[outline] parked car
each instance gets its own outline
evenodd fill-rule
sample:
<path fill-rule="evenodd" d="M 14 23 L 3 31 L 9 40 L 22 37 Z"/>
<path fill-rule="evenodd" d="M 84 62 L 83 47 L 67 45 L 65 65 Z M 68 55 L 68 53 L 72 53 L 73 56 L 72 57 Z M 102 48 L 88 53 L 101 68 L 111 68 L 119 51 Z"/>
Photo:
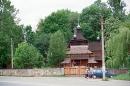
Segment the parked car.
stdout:
<path fill-rule="evenodd" d="M 95 69 L 97 70 L 92 70 L 88 72 L 85 76 L 87 79 L 87 77 L 92 78 L 102 78 L 103 76 L 103 71 L 100 69 Z M 105 76 L 110 78 L 114 76 L 116 75 L 111 73 L 112 72 L 106 71 L 105 72 Z"/>

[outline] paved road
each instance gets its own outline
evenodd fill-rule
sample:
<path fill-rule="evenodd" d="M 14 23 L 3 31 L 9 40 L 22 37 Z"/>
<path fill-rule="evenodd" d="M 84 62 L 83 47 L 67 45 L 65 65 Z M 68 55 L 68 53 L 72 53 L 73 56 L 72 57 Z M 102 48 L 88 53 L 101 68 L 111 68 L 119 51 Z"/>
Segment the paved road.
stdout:
<path fill-rule="evenodd" d="M 8 77 L 0 76 L 0 86 L 130 86 L 130 81 L 123 81 L 115 80 L 103 81 L 99 79 L 86 79 L 83 77 Z"/>

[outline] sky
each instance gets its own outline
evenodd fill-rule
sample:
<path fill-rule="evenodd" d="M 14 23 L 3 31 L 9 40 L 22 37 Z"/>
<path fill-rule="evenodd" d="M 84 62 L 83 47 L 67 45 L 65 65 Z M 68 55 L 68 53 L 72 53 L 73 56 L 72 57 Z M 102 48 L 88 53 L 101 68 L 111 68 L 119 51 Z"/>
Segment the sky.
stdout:
<path fill-rule="evenodd" d="M 21 20 L 20 23 L 21 24 L 27 25 L 31 25 L 33 29 L 33 31 L 35 31 L 37 27 L 37 25 L 40 19 L 43 19 L 49 15 L 53 12 L 54 12 L 61 9 L 68 9 L 72 11 L 75 11 L 81 13 L 82 9 L 90 5 L 95 1 L 97 0 L 11 0 L 12 6 L 13 4 L 15 8 L 19 10 L 19 12 L 17 16 Z M 127 6 L 127 11 L 130 11 L 130 0 L 123 0 L 126 2 Z M 104 2 L 106 2 L 106 0 L 101 0 Z"/>

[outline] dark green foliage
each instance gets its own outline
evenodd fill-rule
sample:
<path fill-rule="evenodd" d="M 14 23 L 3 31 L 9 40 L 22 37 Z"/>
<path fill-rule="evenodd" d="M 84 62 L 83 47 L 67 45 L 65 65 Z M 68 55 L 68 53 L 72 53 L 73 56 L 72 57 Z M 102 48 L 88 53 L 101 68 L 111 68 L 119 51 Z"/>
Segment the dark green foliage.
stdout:
<path fill-rule="evenodd" d="M 128 54 L 130 47 L 130 32 L 129 28 L 124 27 L 120 27 L 122 28 L 119 28 L 119 33 L 113 34 L 111 38 L 107 41 L 106 45 L 106 49 L 107 53 L 106 51 L 108 57 L 107 64 L 108 67 L 117 68 L 121 68 L 128 67 L 129 60 L 127 59 L 129 58 Z"/>
<path fill-rule="evenodd" d="M 123 22 L 120 21 L 119 18 L 115 17 L 117 18 L 112 17 L 106 20 L 105 23 L 105 37 L 106 45 L 105 43 L 106 49 L 106 53 L 107 61 L 106 59 L 107 67 L 116 68 L 123 68 L 121 67 L 125 68 L 124 67 L 129 69 L 129 58 L 130 52 L 129 54 L 130 46 L 130 19 L 129 15 L 128 15 L 126 20 Z"/>
<path fill-rule="evenodd" d="M 104 37 L 105 35 L 105 41 L 106 41 L 112 37 L 112 34 L 115 34 L 119 32 L 119 28 L 121 25 L 121 21 L 117 18 L 111 17 L 105 20 L 105 26 L 104 33 L 105 31 Z"/>
<path fill-rule="evenodd" d="M 87 39 L 92 40 L 96 40 L 97 36 L 100 36 L 100 21 L 101 15 L 105 18 L 103 19 L 109 18 L 111 15 L 111 11 L 107 6 L 105 3 L 101 3 L 101 0 L 97 0 L 95 3 L 90 6 L 85 8 L 84 10 L 83 8 L 81 15 L 80 14 L 81 21 L 80 19 L 81 23 L 81 27 L 83 28 L 84 35 Z"/>
<path fill-rule="evenodd" d="M 16 47 L 16 50 L 14 58 L 14 67 L 17 68 L 40 68 L 42 66 L 44 62 L 43 61 L 43 57 L 42 56 L 34 46 L 25 42 L 23 42 L 19 44 L 18 47 L 17 49 Z"/>
<path fill-rule="evenodd" d="M 45 18 L 45 20 L 43 20 L 41 19 L 38 25 L 38 27 L 37 31 L 41 33 L 54 33 L 59 30 L 61 30 L 63 33 L 65 37 L 66 41 L 69 41 L 71 37 L 73 28 L 76 22 L 77 22 L 77 17 L 78 19 L 77 15 L 78 17 L 78 13 L 75 13 L 68 10 L 60 10 L 56 12 L 53 12 L 52 14 Z"/>
<path fill-rule="evenodd" d="M 122 25 L 128 28 L 130 28 L 130 14 L 128 14 L 125 21 L 121 22 L 124 23 Z"/>
<path fill-rule="evenodd" d="M 9 42 L 10 40 L 8 36 L 2 32 L 0 32 L 0 68 L 6 68 L 8 63 L 10 62 L 10 57 L 9 59 L 10 53 L 10 43 Z"/>
<path fill-rule="evenodd" d="M 17 25 L 17 18 L 15 17 L 17 13 L 17 11 L 14 7 L 9 0 L 0 0 L 0 68 L 6 68 L 10 66 L 10 57 L 11 59 L 10 52 L 10 44 L 11 38 L 13 39 L 14 49 L 18 46 L 16 45 L 23 40 L 22 30 L 20 26 Z"/>
<path fill-rule="evenodd" d="M 34 42 L 35 33 L 32 31 L 32 27 L 30 26 L 25 26 L 27 27 L 23 27 L 23 33 L 25 38 L 23 39 L 28 43 L 33 44 Z"/>
<path fill-rule="evenodd" d="M 58 31 L 51 35 L 49 48 L 48 53 L 48 65 L 52 67 L 56 67 L 60 65 L 61 61 L 63 61 L 65 56 L 66 50 L 66 45 L 63 33 L 59 30 L 60 31 Z"/>
<path fill-rule="evenodd" d="M 63 33 L 61 34 L 64 35 L 64 38 L 66 42 L 69 42 L 73 33 L 71 32 L 73 32 L 73 28 L 77 25 L 78 19 L 78 13 L 72 12 L 68 10 L 60 10 L 56 12 L 54 12 L 47 17 L 46 16 L 45 20 L 41 19 L 38 25 L 37 31 L 36 32 L 36 36 L 35 40 L 34 45 L 40 52 L 44 57 L 45 59 L 45 63 L 47 63 L 47 60 L 48 48 L 50 44 L 49 45 L 50 41 L 49 43 L 50 39 L 50 35 L 54 34 L 56 32 L 59 30 Z M 65 46 L 67 45 L 62 45 Z"/>
<path fill-rule="evenodd" d="M 124 1 L 120 0 L 108 0 L 108 4 L 109 4 L 113 12 L 113 16 L 116 18 L 120 18 L 118 19 L 123 20 L 125 19 L 125 12 L 124 7 L 126 7 L 126 5 Z"/>
<path fill-rule="evenodd" d="M 34 45 L 40 52 L 43 56 L 44 58 L 45 63 L 47 63 L 47 54 L 49 45 L 50 35 L 51 34 L 42 33 L 41 34 L 36 36 L 35 39 Z"/>

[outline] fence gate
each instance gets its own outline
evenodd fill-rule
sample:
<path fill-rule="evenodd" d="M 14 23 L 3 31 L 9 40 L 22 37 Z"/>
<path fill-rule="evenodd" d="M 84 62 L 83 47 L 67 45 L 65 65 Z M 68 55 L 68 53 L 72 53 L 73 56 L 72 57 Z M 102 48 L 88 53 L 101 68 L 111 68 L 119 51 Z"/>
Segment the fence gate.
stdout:
<path fill-rule="evenodd" d="M 64 67 L 64 74 L 67 75 L 84 75 L 86 72 L 86 67 L 84 66 L 76 66 L 72 67 Z"/>

